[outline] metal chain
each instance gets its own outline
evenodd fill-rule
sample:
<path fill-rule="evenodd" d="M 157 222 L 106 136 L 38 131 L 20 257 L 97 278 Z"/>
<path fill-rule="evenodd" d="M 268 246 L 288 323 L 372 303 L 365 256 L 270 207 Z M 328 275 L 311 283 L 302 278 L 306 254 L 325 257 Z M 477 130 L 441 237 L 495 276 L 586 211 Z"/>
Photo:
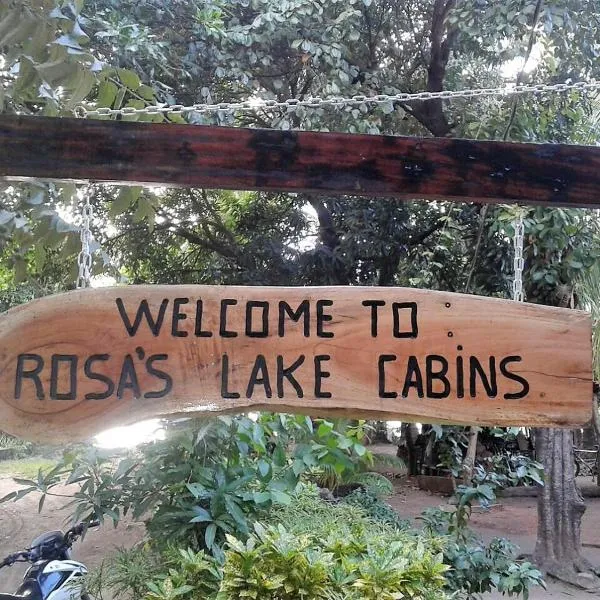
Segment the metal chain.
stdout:
<path fill-rule="evenodd" d="M 202 113 L 244 111 L 270 110 L 283 109 L 291 111 L 298 107 L 310 108 L 333 107 L 349 107 L 367 104 L 377 105 L 398 102 L 405 103 L 435 99 L 450 100 L 459 98 L 506 97 L 525 94 L 560 93 L 571 91 L 589 91 L 600 90 L 600 82 L 593 80 L 569 83 L 547 84 L 524 84 L 511 87 L 481 88 L 452 91 L 448 90 L 435 92 L 401 93 L 391 95 L 381 94 L 372 96 L 356 95 L 349 98 L 340 97 L 296 99 L 292 98 L 281 101 L 270 99 L 253 99 L 240 102 L 225 102 L 214 104 L 199 103 L 187 106 L 179 104 L 169 105 L 150 105 L 142 108 L 126 107 L 113 109 L 104 107 L 90 110 L 83 105 L 78 105 L 75 110 L 75 115 L 82 118 L 94 116 L 136 115 L 143 114 L 181 114 L 193 112 Z"/>
<path fill-rule="evenodd" d="M 92 257 L 90 249 L 90 242 L 92 238 L 90 227 L 90 223 L 93 216 L 93 208 L 90 203 L 91 188 L 84 191 L 84 204 L 82 208 L 82 222 L 80 228 L 81 251 L 79 252 L 77 260 L 78 268 L 78 277 L 76 283 L 77 289 L 90 287 L 92 261 Z"/>
<path fill-rule="evenodd" d="M 514 269 L 513 292 L 513 300 L 517 302 L 523 302 L 524 300 L 522 274 L 523 276 L 524 262 L 523 256 L 524 236 L 524 226 L 523 213 L 519 212 L 513 223 L 514 229 Z"/>

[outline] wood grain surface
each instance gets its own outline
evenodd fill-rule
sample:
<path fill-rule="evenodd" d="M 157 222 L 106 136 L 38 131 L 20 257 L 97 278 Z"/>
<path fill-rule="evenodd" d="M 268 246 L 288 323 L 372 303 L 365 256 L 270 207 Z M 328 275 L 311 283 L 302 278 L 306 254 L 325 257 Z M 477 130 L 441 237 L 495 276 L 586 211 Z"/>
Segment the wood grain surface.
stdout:
<path fill-rule="evenodd" d="M 37 300 L 0 315 L 0 429 L 34 440 L 56 442 L 86 438 L 110 427 L 132 423 L 146 418 L 266 410 L 427 422 L 572 427 L 590 419 L 592 403 L 590 315 L 579 311 L 515 303 L 511 301 L 415 289 L 353 287 L 283 288 L 195 286 L 129 286 L 70 292 Z"/>
<path fill-rule="evenodd" d="M 409 199 L 442 199 L 482 202 L 514 202 L 563 206 L 600 206 L 600 147 L 550 144 L 527 144 L 442 138 L 423 138 L 249 129 L 205 126 L 143 123 L 2 115 L 0 119 L 0 177 L 11 179 L 32 178 L 216 188 L 393 197 Z"/>

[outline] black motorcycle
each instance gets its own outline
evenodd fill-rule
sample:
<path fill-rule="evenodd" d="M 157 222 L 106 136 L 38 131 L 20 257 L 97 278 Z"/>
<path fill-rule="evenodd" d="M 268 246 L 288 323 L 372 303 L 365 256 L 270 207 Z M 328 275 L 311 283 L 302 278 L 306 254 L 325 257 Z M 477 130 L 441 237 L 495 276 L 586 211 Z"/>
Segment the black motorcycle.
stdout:
<path fill-rule="evenodd" d="M 84 578 L 88 571 L 85 565 L 71 559 L 71 548 L 74 542 L 86 532 L 88 528 L 99 526 L 98 522 L 81 523 L 63 533 L 62 531 L 49 531 L 34 539 L 28 549 L 11 554 L 0 563 L 0 568 L 11 566 L 17 562 L 28 562 L 33 564 L 25 573 L 22 583 L 14 594 L 0 593 L 0 600 L 90 600 L 89 595 L 84 592 Z"/>

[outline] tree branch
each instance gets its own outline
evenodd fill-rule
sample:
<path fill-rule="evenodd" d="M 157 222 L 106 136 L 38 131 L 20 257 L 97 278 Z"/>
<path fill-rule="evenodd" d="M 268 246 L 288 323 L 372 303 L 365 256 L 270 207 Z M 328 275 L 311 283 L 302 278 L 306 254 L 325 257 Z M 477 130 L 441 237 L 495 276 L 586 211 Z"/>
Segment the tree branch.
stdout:
<path fill-rule="evenodd" d="M 448 28 L 447 23 L 447 17 L 456 4 L 456 0 L 436 0 L 434 5 L 431 26 L 430 42 L 431 46 L 429 63 L 427 69 L 427 91 L 435 92 L 443 90 L 443 85 L 450 53 L 458 35 L 457 27 Z M 408 112 L 414 117 L 436 137 L 446 137 L 454 127 L 448 122 L 443 110 L 443 103 L 441 99 L 434 99 L 412 104 L 411 108 Z"/>

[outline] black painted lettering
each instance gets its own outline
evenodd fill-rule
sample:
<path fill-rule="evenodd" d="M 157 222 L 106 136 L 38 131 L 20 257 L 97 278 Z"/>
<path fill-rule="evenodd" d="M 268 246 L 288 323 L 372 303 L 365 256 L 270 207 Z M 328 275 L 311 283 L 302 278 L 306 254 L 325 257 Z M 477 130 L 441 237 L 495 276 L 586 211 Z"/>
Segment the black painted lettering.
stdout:
<path fill-rule="evenodd" d="M 427 397 L 434 398 L 447 398 L 450 394 L 451 389 L 450 382 L 446 376 L 448 372 L 449 365 L 447 359 L 439 355 L 428 355 L 426 358 L 426 379 Z M 434 381 L 440 382 L 442 386 L 442 391 L 434 391 Z M 438 368 L 434 369 L 434 363 L 438 363 Z"/>
<path fill-rule="evenodd" d="M 107 376 L 101 373 L 93 371 L 94 363 L 99 362 L 107 362 L 111 357 L 107 354 L 95 354 L 88 357 L 84 364 L 84 374 L 89 379 L 101 382 L 105 385 L 105 390 L 102 392 L 90 392 L 85 395 L 85 400 L 102 400 L 108 398 L 114 393 L 115 385 L 113 381 Z"/>
<path fill-rule="evenodd" d="M 511 400 L 524 398 L 529 393 L 530 387 L 528 381 L 521 376 L 515 373 L 511 373 L 508 369 L 509 362 L 522 362 L 522 356 L 509 356 L 502 359 L 499 366 L 501 374 L 507 378 L 520 384 L 522 389 L 518 392 L 508 393 L 504 393 L 504 399 Z"/>
<path fill-rule="evenodd" d="M 325 322 L 333 321 L 331 320 L 333 319 L 332 315 L 324 313 L 324 308 L 333 305 L 333 300 L 318 300 L 316 304 L 317 322 L 317 337 L 326 338 L 334 338 L 334 332 L 324 332 L 324 326 Z"/>
<path fill-rule="evenodd" d="M 196 307 L 195 328 L 194 335 L 197 337 L 212 337 L 212 332 L 208 331 L 202 330 L 203 308 L 203 300 L 197 300 Z"/>
<path fill-rule="evenodd" d="M 472 355 L 469 360 L 470 370 L 470 396 L 474 399 L 477 395 L 477 380 L 478 376 L 482 383 L 488 397 L 493 398 L 497 396 L 497 382 L 495 360 L 493 356 L 489 357 L 489 377 L 485 370 L 477 358 Z"/>
<path fill-rule="evenodd" d="M 285 322 L 286 316 L 295 322 L 299 322 L 300 318 L 304 317 L 303 324 L 303 333 L 304 337 L 310 337 L 310 304 L 309 300 L 303 300 L 295 311 L 292 308 L 286 301 L 279 301 L 278 312 L 278 337 L 284 337 L 285 333 Z"/>
<path fill-rule="evenodd" d="M 293 376 L 293 372 L 303 364 L 305 360 L 305 355 L 300 355 L 298 359 L 292 363 L 289 367 L 284 367 L 284 359 L 282 355 L 277 355 L 277 392 L 278 398 L 284 398 L 284 377 L 292 385 L 296 392 L 298 398 L 303 398 L 303 390 L 301 386 Z"/>
<path fill-rule="evenodd" d="M 331 356 L 329 355 L 317 355 L 314 357 L 315 375 L 315 398 L 331 398 L 332 396 L 331 392 L 322 391 L 322 379 L 329 378 L 331 373 L 323 370 L 321 363 L 330 360 Z"/>
<path fill-rule="evenodd" d="M 176 298 L 173 300 L 173 304 L 172 325 L 171 330 L 172 336 L 177 337 L 188 337 L 188 332 L 186 331 L 179 330 L 179 321 L 187 319 L 186 313 L 180 311 L 181 306 L 189 303 L 189 298 Z"/>
<path fill-rule="evenodd" d="M 222 359 L 221 382 L 221 397 L 227 399 L 235 399 L 240 398 L 240 394 L 237 392 L 230 392 L 228 388 L 229 382 L 229 358 L 227 354 L 223 354 Z"/>
<path fill-rule="evenodd" d="M 414 387 L 416 390 L 419 398 L 424 398 L 423 379 L 419 364 L 416 356 L 411 355 L 408 359 L 405 379 L 402 391 L 402 397 L 406 398 L 408 396 L 410 389 Z"/>
<path fill-rule="evenodd" d="M 77 391 L 77 371 L 78 357 L 74 355 L 53 354 L 51 360 L 50 385 L 49 397 L 53 400 L 75 400 Z M 58 386 L 61 363 L 67 363 L 69 386 L 68 391 L 58 392 Z"/>
<path fill-rule="evenodd" d="M 117 398 L 122 399 L 126 390 L 130 389 L 134 399 L 141 397 L 141 392 L 135 367 L 133 357 L 128 354 L 124 360 L 118 384 L 117 393 Z"/>
<path fill-rule="evenodd" d="M 379 398 L 397 398 L 398 394 L 394 391 L 386 391 L 385 380 L 385 362 L 394 362 L 397 358 L 397 356 L 392 354 L 385 354 L 379 356 L 378 361 L 378 380 Z M 376 338 L 376 334 L 372 336 Z M 375 328 L 376 326 L 376 319 L 375 321 Z"/>
<path fill-rule="evenodd" d="M 268 323 L 269 309 L 269 303 L 265 301 L 248 301 L 246 305 L 245 326 L 245 333 L 247 337 L 256 338 L 263 338 L 268 337 L 269 331 Z M 261 329 L 257 331 L 253 329 L 253 313 L 254 309 L 262 309 L 261 325 Z"/>
<path fill-rule="evenodd" d="M 464 398 L 465 394 L 464 383 L 464 361 L 462 356 L 457 356 L 456 363 L 457 377 L 456 381 L 457 389 L 457 398 Z"/>
<path fill-rule="evenodd" d="M 168 359 L 168 354 L 156 354 L 149 357 L 146 362 L 146 369 L 149 375 L 155 377 L 164 382 L 164 387 L 160 390 L 152 391 L 144 393 L 144 398 L 148 399 L 165 397 L 172 389 L 173 385 L 173 379 L 169 374 L 155 367 L 154 363 L 158 361 L 164 361 Z"/>
<path fill-rule="evenodd" d="M 227 330 L 227 310 L 229 306 L 233 306 L 237 304 L 237 300 L 233 299 L 221 299 L 220 313 L 219 332 L 220 337 L 229 338 L 237 337 L 238 334 L 239 333 Z"/>
<path fill-rule="evenodd" d="M 254 389 L 257 384 L 263 385 L 266 398 L 272 398 L 272 392 L 266 360 L 264 355 L 258 355 L 255 361 L 249 380 L 246 392 L 246 397 L 251 399 L 254 392 Z"/>
<path fill-rule="evenodd" d="M 36 396 L 38 400 L 44 400 L 45 397 L 42 383 L 39 376 L 44 366 L 44 360 L 42 356 L 36 354 L 27 353 L 18 355 L 17 360 L 14 396 L 16 400 L 21 398 L 23 379 L 29 379 L 33 381 L 36 391 Z M 36 364 L 34 366 L 26 369 L 26 361 L 32 361 Z"/>
<path fill-rule="evenodd" d="M 392 304 L 393 318 L 393 335 L 397 338 L 417 338 L 418 334 L 417 307 L 417 302 L 395 302 Z M 410 311 L 410 329 L 402 329 L 401 324 L 401 311 L 409 309 Z"/>
<path fill-rule="evenodd" d="M 147 299 L 142 300 L 138 307 L 133 325 L 128 316 L 122 299 L 117 297 L 116 302 L 120 316 L 127 331 L 130 337 L 135 337 L 143 318 L 145 318 L 152 333 L 156 337 L 159 335 L 163 322 L 168 303 L 168 299 L 163 299 L 160 306 L 156 320 L 151 313 Z"/>
<path fill-rule="evenodd" d="M 366 300 L 362 302 L 362 306 L 371 307 L 371 336 L 375 338 L 378 334 L 378 307 L 385 306 L 386 302 L 382 300 Z"/>

